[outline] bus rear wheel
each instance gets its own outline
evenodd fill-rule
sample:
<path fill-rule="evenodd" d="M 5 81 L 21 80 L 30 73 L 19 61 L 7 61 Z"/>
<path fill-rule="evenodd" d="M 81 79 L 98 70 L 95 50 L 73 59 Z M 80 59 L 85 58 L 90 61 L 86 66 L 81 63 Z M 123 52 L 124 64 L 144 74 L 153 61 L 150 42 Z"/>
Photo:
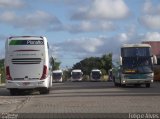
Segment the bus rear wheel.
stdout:
<path fill-rule="evenodd" d="M 150 88 L 150 83 L 145 84 L 146 86 L 146 88 Z"/>
<path fill-rule="evenodd" d="M 40 94 L 49 94 L 50 91 L 49 88 L 46 88 L 39 90 Z"/>
<path fill-rule="evenodd" d="M 13 89 L 10 89 L 10 95 L 13 96 L 18 94 L 17 90 Z"/>

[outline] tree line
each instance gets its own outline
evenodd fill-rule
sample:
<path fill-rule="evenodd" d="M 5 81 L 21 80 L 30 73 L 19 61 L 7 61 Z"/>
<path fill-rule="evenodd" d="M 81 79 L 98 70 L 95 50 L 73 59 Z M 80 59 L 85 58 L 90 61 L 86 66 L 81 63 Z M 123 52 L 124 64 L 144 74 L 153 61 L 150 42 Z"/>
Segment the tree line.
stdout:
<path fill-rule="evenodd" d="M 5 70 L 4 63 L 4 59 L 0 59 L 0 68 L 1 80 L 0 78 L 1 82 L 1 83 L 5 83 Z"/>

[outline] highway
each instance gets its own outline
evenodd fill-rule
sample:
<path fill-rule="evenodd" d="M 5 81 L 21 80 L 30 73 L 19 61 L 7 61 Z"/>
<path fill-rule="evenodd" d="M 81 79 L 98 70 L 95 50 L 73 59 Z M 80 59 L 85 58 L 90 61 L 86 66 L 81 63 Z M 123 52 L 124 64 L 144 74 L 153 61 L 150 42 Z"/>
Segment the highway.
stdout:
<path fill-rule="evenodd" d="M 0 108 L 1 118 L 5 116 L 16 116 L 17 113 L 18 118 L 58 118 L 63 118 L 67 119 L 74 118 L 80 119 L 78 118 L 104 118 L 102 119 L 109 118 L 129 118 L 133 114 L 148 114 L 152 116 L 157 116 L 155 117 L 160 118 L 160 114 L 158 114 L 160 111 L 160 83 L 158 82 L 153 83 L 150 88 L 145 88 L 145 86 L 137 87 L 132 86 L 122 87 L 115 87 L 113 82 L 65 82 L 61 83 L 53 83 L 53 87 L 51 89 L 50 94 L 44 95 L 40 95 L 39 92 L 34 92 L 27 94 L 16 96 L 10 96 L 8 90 L 3 86 L 0 87 Z M 12 113 L 14 115 L 8 115 Z"/>

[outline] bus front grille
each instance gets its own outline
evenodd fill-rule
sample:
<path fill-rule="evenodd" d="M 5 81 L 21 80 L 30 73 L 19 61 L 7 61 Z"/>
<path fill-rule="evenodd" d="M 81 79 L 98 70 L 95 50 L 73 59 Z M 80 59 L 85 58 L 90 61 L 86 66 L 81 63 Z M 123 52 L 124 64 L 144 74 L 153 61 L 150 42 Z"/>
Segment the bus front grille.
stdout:
<path fill-rule="evenodd" d="M 17 59 L 12 59 L 12 63 L 15 64 L 40 64 L 40 63 L 42 59 L 40 58 L 15 58 Z"/>

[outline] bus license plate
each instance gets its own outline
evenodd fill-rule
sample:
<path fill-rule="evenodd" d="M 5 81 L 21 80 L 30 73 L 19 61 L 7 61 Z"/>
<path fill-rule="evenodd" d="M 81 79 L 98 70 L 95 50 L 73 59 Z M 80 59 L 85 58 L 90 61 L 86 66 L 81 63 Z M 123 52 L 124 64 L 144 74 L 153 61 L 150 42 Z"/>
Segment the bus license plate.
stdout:
<path fill-rule="evenodd" d="M 30 82 L 24 82 L 23 85 L 25 85 L 25 86 L 30 84 Z"/>

